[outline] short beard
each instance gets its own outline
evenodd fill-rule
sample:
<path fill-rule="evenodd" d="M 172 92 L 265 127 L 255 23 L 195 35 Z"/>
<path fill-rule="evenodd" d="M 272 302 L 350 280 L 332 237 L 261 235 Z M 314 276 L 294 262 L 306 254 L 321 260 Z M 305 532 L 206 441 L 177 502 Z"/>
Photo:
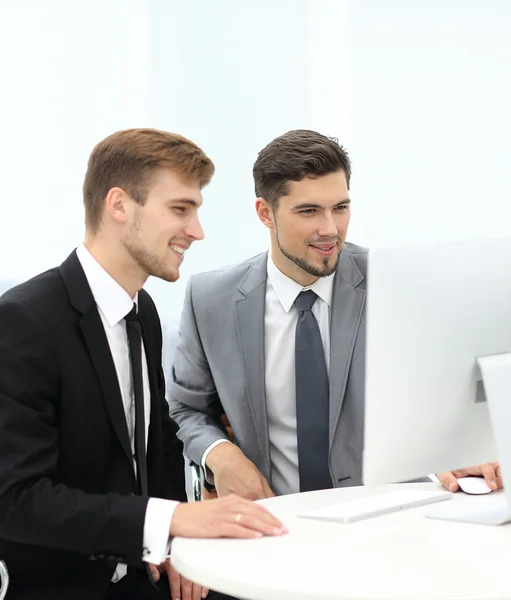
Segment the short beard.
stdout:
<path fill-rule="evenodd" d="M 327 277 L 335 273 L 340 256 L 340 251 L 338 254 L 334 264 L 332 265 L 329 264 L 329 258 L 325 257 L 323 260 L 323 267 L 321 268 L 309 263 L 306 259 L 297 257 L 291 254 L 281 245 L 278 234 L 277 228 L 275 228 L 275 236 L 279 249 L 283 255 L 300 268 L 307 273 L 315 277 Z M 340 239 L 336 241 L 339 243 Z"/>
<path fill-rule="evenodd" d="M 179 277 L 179 272 L 175 273 L 170 269 L 168 265 L 158 257 L 150 253 L 139 241 L 140 223 L 140 219 L 137 212 L 135 216 L 132 226 L 127 237 L 124 241 L 124 245 L 134 262 L 149 276 L 153 276 L 168 282 L 175 282 Z"/>

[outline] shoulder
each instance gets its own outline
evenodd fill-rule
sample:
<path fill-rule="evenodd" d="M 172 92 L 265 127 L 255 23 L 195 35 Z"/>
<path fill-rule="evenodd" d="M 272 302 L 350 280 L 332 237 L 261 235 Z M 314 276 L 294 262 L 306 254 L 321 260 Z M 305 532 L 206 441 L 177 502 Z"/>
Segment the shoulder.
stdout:
<path fill-rule="evenodd" d="M 0 296 L 0 308 L 2 311 L 15 306 L 21 310 L 25 310 L 31 312 L 36 315 L 44 316 L 48 314 L 53 314 L 61 307 L 62 303 L 66 298 L 66 293 L 62 278 L 59 272 L 58 268 L 53 268 L 9 289 Z"/>
<path fill-rule="evenodd" d="M 252 257 L 240 263 L 201 273 L 191 276 L 189 283 L 189 289 L 193 289 L 194 294 L 210 293 L 216 290 L 223 290 L 237 288 L 244 279 L 249 271 L 256 265 L 260 265 L 267 260 L 267 252 Z"/>
<path fill-rule="evenodd" d="M 31 353 L 38 352 L 38 356 L 43 356 L 49 359 L 55 355 L 54 336 L 56 330 L 61 327 L 64 314 L 69 305 L 65 289 L 61 278 L 58 269 L 52 269 L 6 291 L 0 298 L 0 342 L 4 349 L 9 348 Z"/>
<path fill-rule="evenodd" d="M 350 254 L 356 265 L 359 270 L 364 277 L 367 275 L 367 265 L 369 249 L 365 247 L 355 244 L 349 242 L 345 242 L 343 249 L 343 253 L 345 251 Z"/>
<path fill-rule="evenodd" d="M 157 314 L 157 310 L 154 302 L 152 298 L 148 292 L 144 289 L 140 289 L 138 293 L 138 301 L 140 309 L 141 310 L 148 314 L 154 313 Z"/>
<path fill-rule="evenodd" d="M 161 339 L 161 324 L 157 308 L 150 294 L 146 290 L 142 289 L 138 293 L 138 301 L 139 311 L 150 326 L 153 333 L 158 339 Z"/>

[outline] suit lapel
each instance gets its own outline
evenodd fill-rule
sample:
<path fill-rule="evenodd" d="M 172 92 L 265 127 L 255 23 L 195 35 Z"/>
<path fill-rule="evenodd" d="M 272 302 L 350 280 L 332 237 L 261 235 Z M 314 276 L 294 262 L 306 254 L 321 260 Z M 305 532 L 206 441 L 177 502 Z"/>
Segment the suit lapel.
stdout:
<path fill-rule="evenodd" d="M 132 455 L 125 414 L 116 371 L 102 322 L 97 310 L 91 310 L 83 316 L 80 322 L 80 327 L 102 391 L 106 406 L 113 428 L 126 455 L 132 464 Z"/>
<path fill-rule="evenodd" d="M 71 305 L 82 314 L 79 325 L 86 346 L 100 385 L 110 420 L 124 452 L 132 465 L 133 461 L 125 414 L 116 371 L 102 322 L 93 296 L 82 268 L 74 251 L 61 266 L 60 270 L 70 298 Z"/>
<path fill-rule="evenodd" d="M 345 246 L 341 254 L 334 282 L 331 317 L 330 378 L 330 442 L 332 442 L 341 411 L 348 378 L 350 364 L 360 323 L 362 317 L 365 300 L 365 290 L 357 288 L 363 278 L 348 248 Z"/>
<path fill-rule="evenodd" d="M 238 333 L 244 366 L 249 406 L 254 425 L 254 429 L 265 461 L 268 477 L 270 473 L 270 457 L 268 425 L 265 389 L 265 362 L 264 319 L 266 295 L 267 264 L 267 254 L 265 253 L 256 259 L 238 289 L 239 295 L 236 299 Z"/>

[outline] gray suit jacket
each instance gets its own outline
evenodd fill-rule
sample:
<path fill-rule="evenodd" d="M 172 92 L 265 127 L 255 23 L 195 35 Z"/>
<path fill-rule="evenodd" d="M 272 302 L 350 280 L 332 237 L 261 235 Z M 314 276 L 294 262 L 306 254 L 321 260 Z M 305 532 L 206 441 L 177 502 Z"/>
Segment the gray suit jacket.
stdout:
<path fill-rule="evenodd" d="M 270 454 L 265 392 L 264 316 L 267 275 L 267 252 L 237 265 L 194 276 L 189 280 L 180 327 L 179 344 L 175 354 L 169 398 L 171 414 L 180 426 L 179 436 L 184 443 L 185 454 L 199 465 L 205 449 L 219 438 L 227 438 L 219 416 L 225 412 L 233 429 L 237 443 L 244 453 L 259 469 L 271 484 Z M 346 242 L 342 251 L 335 276 L 331 320 L 330 395 L 330 470 L 334 487 L 361 485 L 364 407 L 365 313 L 367 249 Z"/>

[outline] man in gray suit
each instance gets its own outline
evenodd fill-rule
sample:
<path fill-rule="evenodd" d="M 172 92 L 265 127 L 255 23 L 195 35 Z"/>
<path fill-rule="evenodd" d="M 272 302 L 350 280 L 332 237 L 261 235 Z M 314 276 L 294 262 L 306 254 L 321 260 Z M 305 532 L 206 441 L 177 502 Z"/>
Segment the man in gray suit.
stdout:
<path fill-rule="evenodd" d="M 180 340 L 175 356 L 170 394 L 171 415 L 179 424 L 186 455 L 204 468 L 208 481 L 214 483 L 220 497 L 232 492 L 253 499 L 295 492 L 362 484 L 365 315 L 367 249 L 345 241 L 350 219 L 350 161 L 344 149 L 334 140 L 312 131 L 295 130 L 278 137 L 260 152 L 253 169 L 258 217 L 270 233 L 271 251 L 230 267 L 192 277 L 188 285 L 180 327 Z M 224 411 L 232 427 L 237 444 L 230 443 L 220 418 Z M 487 481 L 498 480 L 494 468 L 486 466 Z M 442 474 L 443 484 L 453 485 L 454 474 Z M 477 467 L 475 472 L 481 475 L 483 467 Z"/>

